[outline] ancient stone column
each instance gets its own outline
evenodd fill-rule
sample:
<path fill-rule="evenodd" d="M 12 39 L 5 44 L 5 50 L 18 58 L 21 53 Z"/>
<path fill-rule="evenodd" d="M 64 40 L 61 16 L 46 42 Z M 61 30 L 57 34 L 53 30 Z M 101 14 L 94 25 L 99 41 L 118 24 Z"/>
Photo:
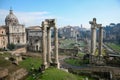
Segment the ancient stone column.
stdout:
<path fill-rule="evenodd" d="M 51 57 L 51 31 L 50 26 L 47 30 L 47 52 L 48 56 L 47 54 L 48 58 L 48 60 L 49 66 L 51 62 L 52 64 Z"/>
<path fill-rule="evenodd" d="M 75 38 L 77 44 L 77 33 L 76 31 L 76 35 Z"/>
<path fill-rule="evenodd" d="M 91 52 L 90 59 L 90 63 L 94 63 L 95 59 L 94 57 L 96 49 L 96 26 L 97 28 L 96 18 L 93 18 L 93 21 L 88 22 L 91 24 Z"/>
<path fill-rule="evenodd" d="M 99 31 L 99 47 L 98 51 L 99 49 L 99 54 L 97 55 L 102 56 L 102 51 L 103 39 L 103 27 L 100 26 Z"/>
<path fill-rule="evenodd" d="M 93 27 L 91 29 L 91 55 L 95 55 L 96 45 L 96 29 L 97 28 Z"/>
<path fill-rule="evenodd" d="M 46 55 L 47 52 L 45 51 L 47 51 L 46 46 L 46 30 L 47 24 L 46 26 L 45 22 L 42 22 L 42 68 L 43 70 L 47 68 Z"/>
<path fill-rule="evenodd" d="M 57 68 L 59 68 L 59 64 L 58 55 L 58 31 L 55 25 L 54 32 L 55 30 L 54 36 L 55 34 L 55 53 L 54 51 L 55 55 L 55 63 Z"/>

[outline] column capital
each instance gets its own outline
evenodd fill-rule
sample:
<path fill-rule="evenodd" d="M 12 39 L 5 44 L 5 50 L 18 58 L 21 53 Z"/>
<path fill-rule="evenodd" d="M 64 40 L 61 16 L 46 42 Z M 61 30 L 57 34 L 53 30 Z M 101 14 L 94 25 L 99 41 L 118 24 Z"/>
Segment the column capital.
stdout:
<path fill-rule="evenodd" d="M 102 25 L 100 28 L 101 29 L 103 29 Z"/>
<path fill-rule="evenodd" d="M 51 30 L 51 27 L 47 27 L 47 30 Z"/>
<path fill-rule="evenodd" d="M 54 29 L 57 30 L 59 29 L 55 26 Z"/>
<path fill-rule="evenodd" d="M 96 29 L 96 27 L 95 26 L 91 26 L 91 29 Z"/>
<path fill-rule="evenodd" d="M 100 28 L 102 27 L 102 24 L 97 24 L 97 27 Z"/>

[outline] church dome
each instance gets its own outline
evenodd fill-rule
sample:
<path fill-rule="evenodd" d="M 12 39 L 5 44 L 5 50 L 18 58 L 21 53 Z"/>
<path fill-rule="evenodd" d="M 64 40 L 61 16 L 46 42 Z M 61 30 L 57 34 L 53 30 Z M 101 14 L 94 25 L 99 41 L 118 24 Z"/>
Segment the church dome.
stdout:
<path fill-rule="evenodd" d="M 17 17 L 13 14 L 13 10 L 10 10 L 9 14 L 8 14 L 5 19 L 5 23 L 8 27 L 9 24 L 14 25 L 20 24 L 19 23 Z"/>

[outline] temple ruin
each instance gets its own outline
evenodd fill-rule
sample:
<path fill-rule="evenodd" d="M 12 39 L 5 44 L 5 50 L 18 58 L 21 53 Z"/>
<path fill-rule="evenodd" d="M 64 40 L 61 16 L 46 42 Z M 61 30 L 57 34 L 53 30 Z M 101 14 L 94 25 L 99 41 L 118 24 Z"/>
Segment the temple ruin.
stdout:
<path fill-rule="evenodd" d="M 94 63 L 95 62 L 94 58 L 95 59 L 94 55 L 95 57 L 96 47 L 96 31 L 97 27 L 99 30 L 99 34 L 98 38 L 99 36 L 98 47 L 98 53 L 99 61 L 102 56 L 102 52 L 103 38 L 103 29 L 102 24 L 97 24 L 96 19 L 97 18 L 93 18 L 93 21 L 88 22 L 91 24 L 91 54 L 90 63 Z"/>
<path fill-rule="evenodd" d="M 55 19 L 45 19 L 45 21 L 43 21 L 41 27 L 42 25 L 42 63 L 41 68 L 44 69 L 49 68 L 47 67 L 51 66 L 52 63 L 55 67 L 59 68 L 58 52 L 58 32 L 56 24 Z M 51 30 L 52 26 L 54 29 L 54 61 L 51 60 Z"/>

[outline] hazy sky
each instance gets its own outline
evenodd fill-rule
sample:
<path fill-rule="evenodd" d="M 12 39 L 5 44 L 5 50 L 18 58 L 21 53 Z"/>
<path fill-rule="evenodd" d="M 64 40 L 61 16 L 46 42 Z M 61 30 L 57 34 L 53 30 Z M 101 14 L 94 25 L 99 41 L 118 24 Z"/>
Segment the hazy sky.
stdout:
<path fill-rule="evenodd" d="M 16 15 L 19 20 L 19 22 L 26 25 L 26 27 L 28 26 L 37 25 L 41 25 L 41 21 L 47 18 L 55 18 L 57 19 L 57 23 L 59 27 L 62 27 L 68 25 L 80 26 L 82 23 L 83 27 L 90 28 L 89 21 L 93 19 L 92 18 L 96 17 L 98 23 L 102 23 L 104 25 L 102 26 L 107 25 L 110 23 L 120 23 L 120 0 L 0 0 L 0 25 L 5 25 L 4 20 L 6 16 L 7 15 L 8 15 L 10 7 L 12 7 L 13 10 L 15 15 Z"/>

